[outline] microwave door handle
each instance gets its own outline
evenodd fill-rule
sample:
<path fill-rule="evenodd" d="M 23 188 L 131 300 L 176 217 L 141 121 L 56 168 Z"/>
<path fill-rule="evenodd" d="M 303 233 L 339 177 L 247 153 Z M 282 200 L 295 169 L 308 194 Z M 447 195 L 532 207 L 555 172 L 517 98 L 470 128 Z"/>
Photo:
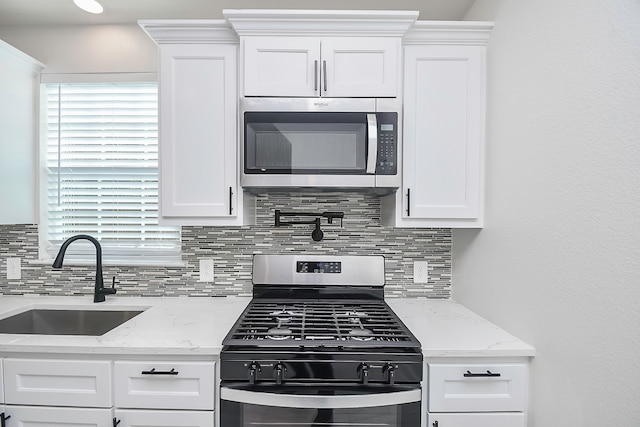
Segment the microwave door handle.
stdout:
<path fill-rule="evenodd" d="M 367 174 L 374 174 L 376 170 L 378 149 L 377 148 L 377 142 L 378 138 L 377 131 L 377 123 L 376 114 L 367 114 L 368 146 L 367 164 L 366 171 Z"/>

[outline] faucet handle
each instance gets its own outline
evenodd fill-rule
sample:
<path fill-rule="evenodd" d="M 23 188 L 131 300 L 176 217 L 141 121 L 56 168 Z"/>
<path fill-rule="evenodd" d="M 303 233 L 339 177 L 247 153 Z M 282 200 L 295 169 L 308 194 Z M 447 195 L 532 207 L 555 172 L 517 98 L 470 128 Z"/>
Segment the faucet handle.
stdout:
<path fill-rule="evenodd" d="M 117 291 L 115 287 L 116 283 L 116 278 L 114 275 L 112 278 L 112 284 L 111 288 L 107 289 L 104 289 L 105 293 L 110 294 L 115 294 Z"/>

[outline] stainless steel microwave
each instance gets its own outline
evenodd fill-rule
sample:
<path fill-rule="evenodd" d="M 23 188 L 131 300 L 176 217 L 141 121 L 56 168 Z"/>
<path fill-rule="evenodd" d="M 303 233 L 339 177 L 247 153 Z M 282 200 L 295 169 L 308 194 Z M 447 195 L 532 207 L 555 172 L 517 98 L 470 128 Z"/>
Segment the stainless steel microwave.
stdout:
<path fill-rule="evenodd" d="M 400 185 L 400 142 L 401 104 L 397 99 L 385 98 L 345 98 L 242 98 L 240 111 L 241 117 L 242 161 L 241 186 L 250 191 L 260 191 L 266 189 L 371 189 L 381 194 L 395 191 Z"/>

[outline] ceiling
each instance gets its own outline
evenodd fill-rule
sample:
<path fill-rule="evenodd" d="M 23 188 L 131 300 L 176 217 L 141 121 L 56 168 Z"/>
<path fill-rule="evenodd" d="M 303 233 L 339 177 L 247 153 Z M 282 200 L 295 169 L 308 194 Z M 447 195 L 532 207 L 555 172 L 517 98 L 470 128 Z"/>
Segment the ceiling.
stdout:
<path fill-rule="evenodd" d="M 343 10 L 347 9 L 410 10 L 419 10 L 421 20 L 461 20 L 475 0 L 324 0 L 320 2 L 308 0 L 155 0 L 100 0 L 105 10 L 103 14 L 95 15 L 82 11 L 75 6 L 72 0 L 0 0 L 0 26 L 82 25 L 109 24 L 134 24 L 140 19 L 222 19 L 222 9 L 254 9 L 258 8 L 273 9 L 330 9 Z"/>

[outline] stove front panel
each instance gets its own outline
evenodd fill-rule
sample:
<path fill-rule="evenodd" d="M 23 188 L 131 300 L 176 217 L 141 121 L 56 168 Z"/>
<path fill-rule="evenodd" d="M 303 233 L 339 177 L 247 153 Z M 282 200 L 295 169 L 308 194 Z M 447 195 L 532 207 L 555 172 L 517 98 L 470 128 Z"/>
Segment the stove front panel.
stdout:
<path fill-rule="evenodd" d="M 286 385 L 305 384 L 336 383 L 368 386 L 406 384 L 415 384 L 421 382 L 423 374 L 421 353 L 389 353 L 372 351 L 355 353 L 343 352 L 306 352 L 293 350 L 289 352 L 283 351 L 254 352 L 248 351 L 229 351 L 221 353 L 221 379 L 223 383 L 229 382 L 246 383 L 259 385 L 278 384 Z"/>

